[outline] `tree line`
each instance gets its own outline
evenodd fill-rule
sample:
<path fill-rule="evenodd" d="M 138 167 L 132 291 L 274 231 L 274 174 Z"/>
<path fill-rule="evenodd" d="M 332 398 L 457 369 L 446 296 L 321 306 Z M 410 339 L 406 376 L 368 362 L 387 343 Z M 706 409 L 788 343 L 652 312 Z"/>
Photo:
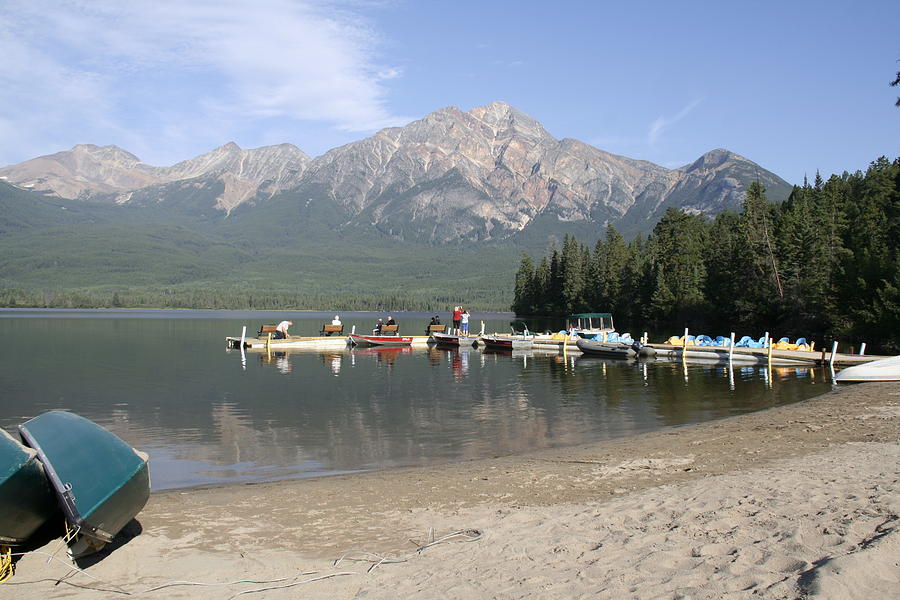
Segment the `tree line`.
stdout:
<path fill-rule="evenodd" d="M 138 290 L 125 288 L 114 291 L 60 289 L 55 291 L 14 288 L 0 288 L 0 307 L 17 308 L 138 308 L 240 310 L 404 311 L 429 312 L 446 311 L 448 307 L 474 298 L 479 310 L 504 311 L 508 309 L 508 295 L 486 293 L 482 290 L 461 289 L 457 295 L 442 293 L 410 293 L 404 290 L 386 291 L 355 291 L 339 294 L 329 292 L 253 291 L 224 288 L 199 288 L 188 287 L 181 289 L 150 289 Z"/>
<path fill-rule="evenodd" d="M 764 187 L 757 182 L 750 184 L 740 213 L 726 211 L 711 219 L 670 207 L 646 239 L 639 236 L 628 243 L 611 224 L 592 250 L 569 235 L 537 262 L 523 254 L 515 279 L 513 310 L 519 315 L 562 316 L 579 312 L 613 312 L 618 330 L 653 331 L 667 335 L 688 328 L 697 333 L 725 335 L 730 331 L 759 337 L 766 330 L 777 336 L 802 337 L 828 344 L 833 339 L 852 344 L 863 342 L 884 352 L 900 353 L 900 160 L 881 157 L 864 172 L 831 176 L 826 182 L 817 174 L 813 183 L 795 187 L 787 200 L 780 204 L 768 202 Z"/>

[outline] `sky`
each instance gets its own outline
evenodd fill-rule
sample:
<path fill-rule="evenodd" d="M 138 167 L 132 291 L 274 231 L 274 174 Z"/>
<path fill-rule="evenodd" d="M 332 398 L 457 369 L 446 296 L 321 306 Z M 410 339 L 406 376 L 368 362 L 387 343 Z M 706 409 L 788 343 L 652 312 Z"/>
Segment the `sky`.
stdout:
<path fill-rule="evenodd" d="M 863 170 L 878 156 L 900 157 L 900 86 L 890 87 L 900 68 L 900 3 L 896 0 L 715 2 L 542 0 L 5 0 L 0 3 L 0 167 L 86 143 L 118 146 L 152 165 L 164 166 L 195 157 L 233 140 L 244 149 L 289 142 L 313 157 L 391 126 L 401 126 L 448 105 L 467 110 L 498 100 L 536 118 L 556 138 L 576 138 L 608 152 L 677 169 L 720 147 L 748 158 L 796 185 L 814 177 Z"/>

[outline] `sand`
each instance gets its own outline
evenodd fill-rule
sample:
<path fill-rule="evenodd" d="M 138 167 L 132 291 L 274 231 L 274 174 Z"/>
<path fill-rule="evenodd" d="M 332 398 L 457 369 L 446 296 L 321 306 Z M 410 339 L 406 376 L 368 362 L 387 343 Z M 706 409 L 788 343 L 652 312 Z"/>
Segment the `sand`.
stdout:
<path fill-rule="evenodd" d="M 0 587 L 0 596 L 19 599 L 136 597 L 145 598 L 520 598 L 900 598 L 900 384 L 873 383 L 840 388 L 801 403 L 707 423 L 584 446 L 437 466 L 283 482 L 159 492 L 111 548 L 74 571 L 57 539 L 19 560 L 14 578 Z"/>

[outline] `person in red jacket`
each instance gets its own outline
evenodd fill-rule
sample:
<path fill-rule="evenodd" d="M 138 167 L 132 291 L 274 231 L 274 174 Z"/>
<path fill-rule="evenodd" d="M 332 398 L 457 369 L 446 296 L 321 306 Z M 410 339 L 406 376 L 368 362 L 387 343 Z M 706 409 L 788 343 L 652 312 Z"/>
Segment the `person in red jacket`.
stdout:
<path fill-rule="evenodd" d="M 459 306 L 455 306 L 452 313 L 453 333 L 459 336 L 460 331 L 462 308 Z"/>

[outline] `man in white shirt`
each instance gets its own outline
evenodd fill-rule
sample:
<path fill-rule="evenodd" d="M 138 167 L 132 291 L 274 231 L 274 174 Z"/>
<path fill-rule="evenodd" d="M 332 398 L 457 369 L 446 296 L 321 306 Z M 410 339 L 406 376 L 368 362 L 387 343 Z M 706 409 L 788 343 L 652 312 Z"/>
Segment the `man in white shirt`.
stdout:
<path fill-rule="evenodd" d="M 285 320 L 279 323 L 276 327 L 274 339 L 284 339 L 289 337 L 288 332 L 289 326 L 293 325 L 293 322 Z"/>

